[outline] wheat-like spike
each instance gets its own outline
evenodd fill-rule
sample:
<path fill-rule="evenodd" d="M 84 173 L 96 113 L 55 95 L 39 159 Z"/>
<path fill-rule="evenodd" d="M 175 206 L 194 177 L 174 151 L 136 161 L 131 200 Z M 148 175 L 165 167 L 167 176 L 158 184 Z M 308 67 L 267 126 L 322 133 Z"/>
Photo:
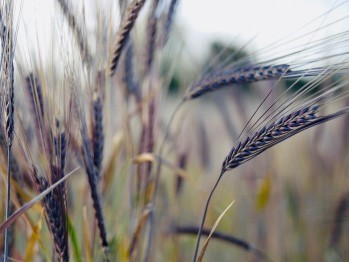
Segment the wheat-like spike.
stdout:
<path fill-rule="evenodd" d="M 5 55 L 2 76 L 2 82 L 4 86 L 5 94 L 5 100 L 4 121 L 5 136 L 9 148 L 11 148 L 13 140 L 14 128 L 14 78 L 13 55 L 13 46 L 12 39 L 11 30 L 6 30 L 6 39 L 3 39 L 3 44 L 5 49 L 4 52 Z"/>
<path fill-rule="evenodd" d="M 252 137 L 248 137 L 237 145 L 236 147 L 233 147 L 223 163 L 222 168 L 222 172 L 232 169 L 253 158 L 272 146 L 288 137 L 293 133 L 307 124 L 314 121 L 314 120 L 318 119 L 317 112 L 318 108 L 317 104 L 313 106 L 304 108 L 296 111 L 267 126 L 263 127 L 260 131 L 256 132 Z"/>
<path fill-rule="evenodd" d="M 89 66 L 92 60 L 92 57 L 89 50 L 86 38 L 84 35 L 82 30 L 77 23 L 77 21 L 74 15 L 70 9 L 66 0 L 57 0 L 68 23 L 75 36 L 80 52 L 83 62 L 85 62 Z"/>
<path fill-rule="evenodd" d="M 203 95 L 209 92 L 215 91 L 223 87 L 235 84 L 241 84 L 253 82 L 278 78 L 283 75 L 287 73 L 292 72 L 289 65 L 285 64 L 273 66 L 253 66 L 243 67 L 238 69 L 232 70 L 220 70 L 213 73 L 208 76 L 204 76 L 204 77 L 193 84 L 188 88 L 186 92 L 185 99 L 193 99 Z"/>
<path fill-rule="evenodd" d="M 54 241 L 54 244 L 57 257 L 56 256 L 57 261 L 64 262 L 69 261 L 68 233 L 67 230 L 66 211 L 65 207 L 60 200 L 60 190 L 57 188 L 55 188 L 43 198 L 42 203 L 45 210 L 45 216 L 46 220 Z M 33 177 L 35 184 L 34 184 L 39 193 L 43 192 L 45 190 L 49 187 L 49 182 L 43 177 L 38 177 L 34 168 Z"/>
<path fill-rule="evenodd" d="M 153 0 L 151 10 L 148 17 L 147 26 L 147 39 L 145 51 L 145 55 L 146 59 L 145 60 L 145 69 L 147 73 L 149 73 L 151 69 L 153 63 L 155 50 L 155 46 L 157 34 L 157 29 L 158 19 L 156 13 L 158 7 L 159 1 L 160 0 Z"/>
<path fill-rule="evenodd" d="M 114 47 L 112 51 L 112 55 L 110 65 L 110 71 L 111 76 L 113 76 L 116 70 L 122 51 L 125 46 L 128 39 L 129 34 L 131 30 L 132 29 L 142 7 L 143 7 L 146 0 L 134 0 L 128 9 L 127 14 L 118 31 L 115 42 Z"/>
<path fill-rule="evenodd" d="M 97 170 L 94 164 L 93 157 L 93 152 L 90 139 L 88 134 L 85 116 L 84 110 L 81 109 L 82 101 L 80 101 L 81 96 L 78 95 L 77 90 L 74 85 L 72 88 L 72 94 L 73 98 L 72 101 L 75 110 L 73 112 L 79 123 L 81 139 L 80 151 L 82 154 L 91 194 L 92 201 L 98 228 L 99 228 L 100 237 L 107 261 L 108 259 L 108 248 L 109 246 L 107 238 L 107 233 L 105 225 L 103 212 L 102 199 L 99 191 L 97 177 Z"/>
<path fill-rule="evenodd" d="M 101 169 L 103 157 L 104 143 L 103 118 L 103 107 L 101 97 L 96 93 L 94 93 L 93 100 L 93 127 L 92 131 L 93 139 L 92 137 L 93 143 L 93 161 L 95 166 L 97 170 L 97 173 L 98 179 Z"/>
<path fill-rule="evenodd" d="M 82 132 L 82 148 L 86 170 L 91 191 L 91 197 L 93 201 L 93 206 L 95 211 L 95 215 L 100 234 L 101 242 L 102 240 L 102 245 L 105 249 L 106 253 L 107 252 L 109 245 L 108 246 L 107 235 L 103 213 L 102 202 L 100 194 L 98 190 L 97 171 L 93 161 L 92 149 L 90 143 L 87 133 L 86 127 L 82 127 L 81 134 Z"/>

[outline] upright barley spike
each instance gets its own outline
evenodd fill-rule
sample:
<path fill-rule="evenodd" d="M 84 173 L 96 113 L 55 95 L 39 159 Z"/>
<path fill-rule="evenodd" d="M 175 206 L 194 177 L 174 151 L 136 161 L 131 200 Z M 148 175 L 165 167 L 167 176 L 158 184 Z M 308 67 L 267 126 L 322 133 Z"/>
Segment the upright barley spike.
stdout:
<path fill-rule="evenodd" d="M 114 47 L 112 51 L 112 55 L 110 65 L 110 72 L 111 76 L 113 76 L 115 72 L 122 52 L 124 47 L 125 47 L 127 41 L 131 30 L 132 29 L 141 9 L 142 9 L 146 0 L 134 0 L 131 4 L 125 16 L 120 28 L 117 33 L 115 42 Z"/>
<path fill-rule="evenodd" d="M 93 97 L 93 124 L 92 133 L 93 139 L 92 137 L 93 153 L 93 161 L 97 171 L 98 178 L 101 171 L 102 162 L 103 158 L 104 140 L 103 123 L 103 107 L 101 98 L 96 92 Z"/>
<path fill-rule="evenodd" d="M 11 1 L 5 5 L 6 26 L 3 28 L 1 37 L 2 39 L 2 57 L 3 61 L 1 73 L 1 84 L 5 95 L 3 103 L 4 103 L 4 125 L 5 135 L 7 146 L 7 189 L 6 212 L 6 219 L 10 216 L 11 210 L 10 211 L 11 201 L 11 156 L 14 131 L 14 66 L 13 62 L 14 58 L 14 51 L 13 38 L 14 34 L 13 29 L 13 2 Z M 7 262 L 8 260 L 9 250 L 8 231 L 6 228 L 5 233 L 5 240 L 4 261 Z"/>
<path fill-rule="evenodd" d="M 85 166 L 88 177 L 91 193 L 91 197 L 93 201 L 93 206 L 95 211 L 95 215 L 100 234 L 101 242 L 108 260 L 108 252 L 109 246 L 107 238 L 107 234 L 105 225 L 103 212 L 102 201 L 98 188 L 97 173 L 97 169 L 94 164 L 91 145 L 90 146 L 90 141 L 87 134 L 86 126 L 83 126 L 81 131 L 82 139 L 82 150 L 84 157 Z"/>

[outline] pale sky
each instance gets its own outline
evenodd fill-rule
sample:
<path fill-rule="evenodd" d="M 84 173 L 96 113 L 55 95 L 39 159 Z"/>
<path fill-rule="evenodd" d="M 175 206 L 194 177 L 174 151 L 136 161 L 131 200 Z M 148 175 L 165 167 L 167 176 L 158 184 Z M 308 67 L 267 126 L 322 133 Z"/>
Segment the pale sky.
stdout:
<path fill-rule="evenodd" d="M 190 29 L 188 35 L 196 38 L 217 37 L 223 40 L 238 39 L 241 43 L 245 43 L 252 38 L 255 37 L 254 43 L 257 48 L 263 47 L 293 32 L 294 36 L 301 35 L 301 31 L 308 32 L 317 28 L 322 24 L 328 24 L 332 21 L 349 14 L 348 2 L 343 4 L 343 0 L 338 1 L 328 0 L 245 0 L 238 1 L 226 0 L 204 1 L 200 0 L 180 1 L 179 18 Z M 334 34 L 333 30 L 343 31 L 349 23 L 347 20 L 324 31 L 322 34 Z M 327 12 L 332 8 L 339 5 L 341 6 L 305 28 L 304 25 L 306 25 L 315 18 Z"/>
<path fill-rule="evenodd" d="M 197 0 L 189 0 L 180 2 L 180 17 L 189 25 L 191 29 L 206 35 L 213 34 L 222 36 L 242 33 L 249 37 L 259 32 L 258 37 L 261 43 L 267 43 L 269 39 L 278 37 L 285 33 L 302 26 L 307 23 L 311 19 L 323 13 L 330 8 L 334 1 L 308 0 L 244 0 L 240 1 L 224 0 L 207 1 Z"/>
<path fill-rule="evenodd" d="M 333 7 L 338 5 L 344 1 L 324 0 L 243 0 L 238 1 L 232 0 L 181 0 L 179 6 L 176 18 L 179 24 L 185 29 L 185 33 L 193 44 L 199 49 L 198 43 L 208 42 L 207 39 L 217 37 L 223 40 L 232 41 L 238 36 L 239 43 L 245 43 L 254 36 L 255 38 L 253 45 L 257 48 L 265 46 L 286 35 L 287 36 L 313 19 L 324 13 Z M 53 20 L 59 18 L 60 13 L 54 0 L 23 0 L 21 31 L 19 45 L 25 46 L 26 38 L 38 39 L 45 45 L 50 34 Z M 298 30 L 295 35 L 300 35 L 302 30 L 307 31 L 310 27 L 315 28 L 319 27 L 321 23 L 327 24 L 332 21 L 349 13 L 348 2 L 318 21 L 305 29 Z M 116 5 L 117 1 L 115 0 L 113 8 L 108 8 L 105 10 L 117 10 Z M 106 2 L 106 0 L 100 1 L 94 1 L 86 0 L 86 2 L 99 3 Z M 83 0 L 76 1 L 77 5 L 82 6 Z M 327 34 L 333 34 L 333 28 L 329 28 Z M 343 30 L 339 24 L 336 30 Z M 88 23 L 88 10 L 86 10 L 87 21 Z M 345 25 L 349 24 L 347 20 L 344 24 Z M 48 54 L 51 50 L 45 50 Z M 45 52 L 43 47 L 41 52 Z"/>

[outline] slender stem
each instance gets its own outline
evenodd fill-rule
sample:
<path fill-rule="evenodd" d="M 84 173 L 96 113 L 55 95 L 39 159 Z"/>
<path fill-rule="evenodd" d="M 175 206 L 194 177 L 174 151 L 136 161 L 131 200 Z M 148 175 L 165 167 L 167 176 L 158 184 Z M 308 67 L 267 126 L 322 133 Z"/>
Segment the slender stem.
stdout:
<path fill-rule="evenodd" d="M 153 227 L 155 218 L 154 216 L 155 206 L 155 202 L 157 194 L 160 175 L 161 171 L 162 161 L 161 161 L 164 148 L 165 142 L 167 139 L 169 134 L 170 128 L 177 113 L 181 107 L 182 105 L 186 100 L 182 100 L 176 107 L 173 112 L 165 129 L 163 138 L 160 144 L 159 149 L 159 160 L 158 162 L 154 180 L 154 191 L 151 200 L 148 205 L 148 208 L 150 208 L 149 221 L 149 225 L 147 237 L 148 238 L 145 256 L 143 261 L 149 261 L 151 245 L 152 245 L 152 240 L 154 228 Z"/>
<path fill-rule="evenodd" d="M 193 261 L 195 262 L 197 261 L 197 257 L 200 244 L 200 240 L 201 238 L 202 232 L 206 218 L 207 213 L 209 204 L 215 190 L 218 185 L 218 184 L 224 173 L 224 171 L 222 171 L 219 176 L 215 184 L 210 193 L 205 206 L 204 213 L 203 215 L 201 224 L 199 229 L 197 241 L 195 251 L 194 257 Z"/>
<path fill-rule="evenodd" d="M 7 178 L 7 193 L 6 212 L 6 221 L 10 215 L 10 203 L 11 185 L 11 176 L 10 167 L 11 169 L 10 163 L 10 159 L 11 147 L 9 144 L 8 148 L 8 152 L 7 163 L 8 168 L 7 173 L 8 173 Z M 5 233 L 5 237 L 4 246 L 5 244 L 4 251 L 4 262 L 7 262 L 8 260 L 9 251 L 8 228 L 6 228 Z"/>

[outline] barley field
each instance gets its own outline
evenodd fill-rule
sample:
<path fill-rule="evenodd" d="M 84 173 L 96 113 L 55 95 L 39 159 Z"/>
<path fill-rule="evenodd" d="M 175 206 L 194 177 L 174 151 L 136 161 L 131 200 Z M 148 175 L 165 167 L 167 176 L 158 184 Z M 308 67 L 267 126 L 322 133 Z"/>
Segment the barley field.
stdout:
<path fill-rule="evenodd" d="M 349 163 L 349 76 L 349 1 L 344 1 L 285 1 L 281 4 L 274 1 L 244 2 L 220 0 L 210 8 L 204 2 L 169 0 L 93 0 L 12 1 L 0 1 L 0 35 L 1 45 L 0 82 L 0 252 L 2 261 L 333 261 L 347 261 L 349 257 Z M 278 8 L 289 11 L 281 14 Z"/>

